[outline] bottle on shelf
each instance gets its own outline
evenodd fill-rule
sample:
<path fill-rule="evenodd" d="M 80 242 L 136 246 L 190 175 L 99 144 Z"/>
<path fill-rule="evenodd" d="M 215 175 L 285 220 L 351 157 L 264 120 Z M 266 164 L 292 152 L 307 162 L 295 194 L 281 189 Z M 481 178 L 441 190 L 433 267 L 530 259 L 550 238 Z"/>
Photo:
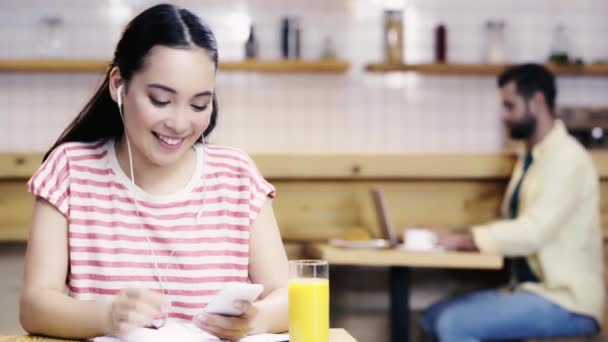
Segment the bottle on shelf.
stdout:
<path fill-rule="evenodd" d="M 300 23 L 300 19 L 297 17 L 286 17 L 282 19 L 281 34 L 281 47 L 282 55 L 284 59 L 299 59 L 301 55 L 300 46 L 301 48 Z"/>
<path fill-rule="evenodd" d="M 248 38 L 245 44 L 245 55 L 246 59 L 257 59 L 259 56 L 259 49 L 258 42 L 255 36 L 255 32 L 253 24 L 250 27 L 250 33 Z"/>
<path fill-rule="evenodd" d="M 333 41 L 332 38 L 328 36 L 324 38 L 321 55 L 321 59 L 324 60 L 334 60 L 337 58 L 337 54 L 335 46 Z"/>
<path fill-rule="evenodd" d="M 447 30 L 445 25 L 441 23 L 435 29 L 435 63 L 447 63 Z"/>

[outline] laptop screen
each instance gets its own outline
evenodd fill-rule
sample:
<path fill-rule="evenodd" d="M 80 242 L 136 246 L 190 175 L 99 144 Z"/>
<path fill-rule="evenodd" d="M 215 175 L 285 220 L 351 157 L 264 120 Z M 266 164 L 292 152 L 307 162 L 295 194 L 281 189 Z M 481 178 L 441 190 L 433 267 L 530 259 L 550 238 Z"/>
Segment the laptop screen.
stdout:
<path fill-rule="evenodd" d="M 390 242 L 393 247 L 399 243 L 396 232 L 393 227 L 385 195 L 383 190 L 378 188 L 373 188 L 371 191 L 373 201 L 380 230 L 383 238 Z"/>

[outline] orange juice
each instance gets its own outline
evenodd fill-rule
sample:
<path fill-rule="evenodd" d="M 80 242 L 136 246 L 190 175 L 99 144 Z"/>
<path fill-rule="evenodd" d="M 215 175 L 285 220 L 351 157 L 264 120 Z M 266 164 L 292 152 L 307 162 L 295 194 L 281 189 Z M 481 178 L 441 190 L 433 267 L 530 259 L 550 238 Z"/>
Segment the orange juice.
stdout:
<path fill-rule="evenodd" d="M 290 342 L 329 342 L 329 283 L 328 279 L 316 278 L 300 278 L 289 280 L 289 328 Z"/>

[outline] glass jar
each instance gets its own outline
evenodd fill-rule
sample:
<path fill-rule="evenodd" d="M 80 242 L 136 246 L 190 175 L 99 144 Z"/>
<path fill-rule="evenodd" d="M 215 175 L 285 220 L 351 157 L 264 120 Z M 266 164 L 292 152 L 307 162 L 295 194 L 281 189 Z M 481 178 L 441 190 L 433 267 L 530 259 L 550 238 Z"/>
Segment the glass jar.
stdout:
<path fill-rule="evenodd" d="M 486 22 L 484 29 L 484 44 L 483 59 L 484 63 L 493 64 L 504 64 L 508 62 L 508 56 L 506 48 L 505 26 L 506 26 L 504 21 L 496 20 L 490 20 Z"/>
<path fill-rule="evenodd" d="M 400 10 L 388 10 L 384 12 L 384 42 L 385 62 L 392 64 L 399 64 L 403 63 L 403 12 Z"/>
<path fill-rule="evenodd" d="M 551 42 L 551 46 L 549 56 L 549 61 L 556 63 L 568 63 L 570 59 L 569 43 L 565 26 L 561 25 L 557 25 L 554 30 Z"/>

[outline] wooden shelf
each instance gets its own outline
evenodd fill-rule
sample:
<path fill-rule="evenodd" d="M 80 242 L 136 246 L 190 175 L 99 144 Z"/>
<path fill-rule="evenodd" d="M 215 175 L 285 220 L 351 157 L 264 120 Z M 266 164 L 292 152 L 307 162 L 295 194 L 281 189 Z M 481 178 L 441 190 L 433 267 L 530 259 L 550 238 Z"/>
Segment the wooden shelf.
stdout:
<path fill-rule="evenodd" d="M 431 75 L 461 75 L 478 76 L 497 75 L 508 67 L 508 65 L 502 64 L 383 64 L 370 64 L 365 67 L 368 72 L 413 72 Z M 547 67 L 557 75 L 582 76 L 608 76 L 608 63 L 603 64 L 593 64 L 581 66 L 567 66 L 551 64 L 547 64 Z"/>
<path fill-rule="evenodd" d="M 252 72 L 273 73 L 345 73 L 349 68 L 349 63 L 345 61 L 335 60 L 248 60 L 244 61 L 232 61 L 220 62 L 220 71 L 227 71 Z M 67 59 L 31 60 L 12 60 L 0 60 L 0 72 L 23 72 L 78 73 L 100 73 L 106 71 L 110 63 L 108 60 L 71 60 Z"/>
<path fill-rule="evenodd" d="M 297 61 L 281 60 L 246 60 L 248 61 L 224 62 L 220 62 L 220 71 L 246 71 L 253 72 L 276 73 L 345 73 L 349 68 L 349 63 L 344 61 L 334 60 L 301 60 Z"/>
<path fill-rule="evenodd" d="M 63 72 L 76 73 L 85 72 L 96 73 L 105 71 L 109 65 L 109 61 L 103 60 L 24 60 L 11 59 L 7 60 L 0 60 L 0 72 L 44 72 L 59 73 Z"/>

